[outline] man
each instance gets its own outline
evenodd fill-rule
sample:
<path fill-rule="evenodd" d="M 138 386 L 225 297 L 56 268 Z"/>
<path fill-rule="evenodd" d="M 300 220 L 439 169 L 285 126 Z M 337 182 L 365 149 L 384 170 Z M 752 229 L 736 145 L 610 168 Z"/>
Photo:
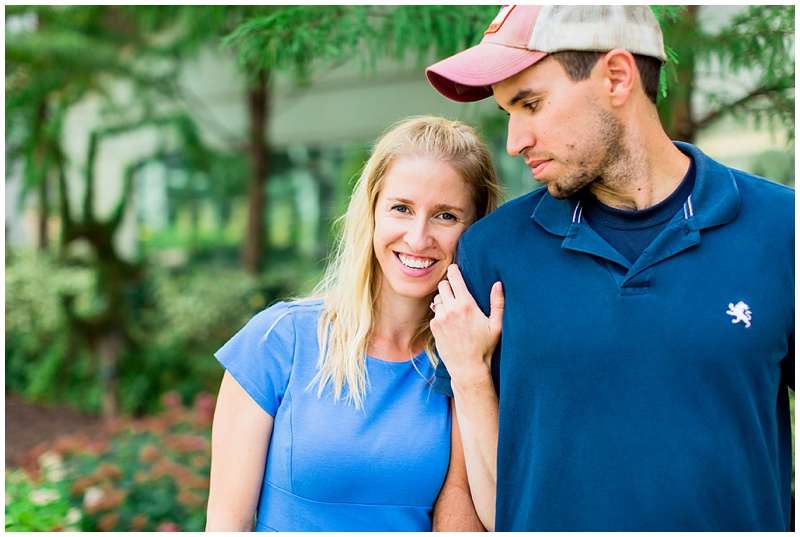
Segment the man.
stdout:
<path fill-rule="evenodd" d="M 492 96 L 508 115 L 508 153 L 522 156 L 543 188 L 511 201 L 473 226 L 461 239 L 457 261 L 435 300 L 432 326 L 445 368 L 437 371 L 437 390 L 452 395 L 463 454 L 453 453 L 448 479 L 436 509 L 439 530 L 466 511 L 459 492 L 470 490 L 478 514 L 486 529 L 550 531 L 786 531 L 790 520 L 792 460 L 788 388 L 794 389 L 794 190 L 723 166 L 690 145 L 670 141 L 660 123 L 656 107 L 659 71 L 666 59 L 660 27 L 647 6 L 504 6 L 478 45 L 428 67 L 427 76 L 438 92 L 464 103 Z M 502 326 L 502 343 L 493 349 Z"/>

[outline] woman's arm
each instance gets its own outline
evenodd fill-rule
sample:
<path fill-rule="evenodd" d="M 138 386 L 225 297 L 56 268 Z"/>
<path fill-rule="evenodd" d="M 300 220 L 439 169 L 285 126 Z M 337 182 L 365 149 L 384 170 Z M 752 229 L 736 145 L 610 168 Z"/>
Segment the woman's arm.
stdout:
<path fill-rule="evenodd" d="M 460 427 L 465 463 L 469 486 L 476 511 L 484 527 L 489 531 L 494 531 L 496 505 L 498 421 L 498 400 L 490 374 L 484 376 L 452 377 L 452 386 L 454 394 L 454 404 L 461 421 Z"/>
<path fill-rule="evenodd" d="M 471 496 L 458 421 L 453 407 L 451 451 L 450 461 L 444 483 L 434 506 L 433 517 L 433 531 L 440 532 L 447 531 L 480 532 L 485 530 L 476 512 Z"/>
<path fill-rule="evenodd" d="M 273 428 L 273 417 L 257 404 L 226 370 L 222 381 L 215 409 L 212 433 L 212 451 L 206 531 L 252 531 L 254 517 L 263 480 L 268 448 Z"/>
<path fill-rule="evenodd" d="M 493 531 L 495 515 L 498 425 L 498 400 L 491 374 L 491 359 L 501 333 L 504 302 L 502 286 L 498 281 L 491 290 L 491 310 L 489 318 L 480 310 L 469 292 L 457 266 L 452 264 L 448 269 L 448 281 L 440 282 L 435 317 L 431 323 L 437 349 L 448 370 L 451 380 L 461 437 L 469 484 L 476 511 L 487 530 Z"/>

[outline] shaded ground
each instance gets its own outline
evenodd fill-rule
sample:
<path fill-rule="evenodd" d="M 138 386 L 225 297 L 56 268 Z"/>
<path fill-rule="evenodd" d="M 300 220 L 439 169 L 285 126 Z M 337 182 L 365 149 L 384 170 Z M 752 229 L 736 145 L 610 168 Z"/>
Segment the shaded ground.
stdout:
<path fill-rule="evenodd" d="M 33 404 L 26 402 L 16 395 L 5 393 L 5 463 L 7 468 L 18 465 L 18 457 L 45 441 L 52 440 L 62 435 L 71 434 L 80 431 L 92 432 L 101 428 L 102 421 L 99 417 L 86 415 L 71 409 L 62 407 Z"/>

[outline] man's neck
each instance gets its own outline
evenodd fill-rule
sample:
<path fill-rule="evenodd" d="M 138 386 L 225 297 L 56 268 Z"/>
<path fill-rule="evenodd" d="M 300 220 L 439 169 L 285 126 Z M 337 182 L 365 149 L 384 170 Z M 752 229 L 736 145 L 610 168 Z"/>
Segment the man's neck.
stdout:
<path fill-rule="evenodd" d="M 603 204 L 620 210 L 643 210 L 658 204 L 664 200 L 678 188 L 689 169 L 690 159 L 679 150 L 668 138 L 664 137 L 661 142 L 650 148 L 640 147 L 628 152 L 625 162 L 619 162 L 602 177 L 593 182 L 589 187 L 591 193 Z"/>

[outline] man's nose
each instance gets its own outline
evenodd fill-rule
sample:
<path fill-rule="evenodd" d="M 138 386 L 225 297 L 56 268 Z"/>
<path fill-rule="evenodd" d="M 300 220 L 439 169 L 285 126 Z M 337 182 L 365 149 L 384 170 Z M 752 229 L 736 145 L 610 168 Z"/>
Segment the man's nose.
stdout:
<path fill-rule="evenodd" d="M 516 114 L 510 114 L 508 122 L 507 151 L 510 156 L 515 156 L 523 154 L 524 150 L 535 145 L 536 141 L 532 131 L 532 127 L 529 122 L 520 117 Z"/>

